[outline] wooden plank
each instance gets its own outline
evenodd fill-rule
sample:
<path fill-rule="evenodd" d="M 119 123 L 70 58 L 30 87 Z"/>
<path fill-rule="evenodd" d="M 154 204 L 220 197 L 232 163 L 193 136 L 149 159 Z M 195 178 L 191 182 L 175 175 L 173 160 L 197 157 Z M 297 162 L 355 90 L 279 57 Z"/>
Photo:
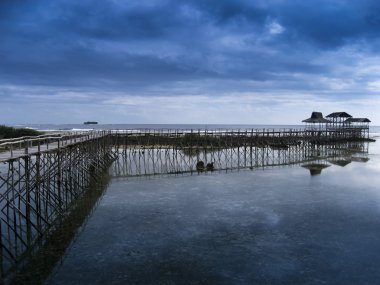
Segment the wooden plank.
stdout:
<path fill-rule="evenodd" d="M 62 141 L 60 136 L 57 141 L 34 146 L 25 148 L 18 148 L 11 150 L 13 151 L 8 151 L 0 152 L 0 162 L 4 162 L 10 160 L 17 159 L 29 155 L 33 155 L 41 152 L 52 151 L 56 150 L 59 147 L 66 147 L 81 142 L 85 142 L 92 139 L 96 138 L 100 138 L 105 135 L 103 132 L 101 132 L 94 134 L 88 134 L 78 137 L 78 135 L 70 136 L 63 136 L 68 138 Z M 22 141 L 25 143 L 38 141 L 38 139 L 34 138 L 33 139 Z M 47 138 L 42 138 L 45 139 Z"/>

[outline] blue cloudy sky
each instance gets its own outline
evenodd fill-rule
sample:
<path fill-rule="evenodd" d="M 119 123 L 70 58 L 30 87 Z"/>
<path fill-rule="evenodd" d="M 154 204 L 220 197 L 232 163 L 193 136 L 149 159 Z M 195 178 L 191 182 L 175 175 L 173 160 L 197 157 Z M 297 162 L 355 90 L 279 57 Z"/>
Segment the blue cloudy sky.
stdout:
<path fill-rule="evenodd" d="M 0 0 L 0 123 L 80 123 L 87 120 L 95 120 L 104 123 L 200 123 L 295 124 L 309 116 L 311 111 L 321 111 L 325 114 L 335 111 L 346 111 L 357 117 L 369 117 L 375 125 L 380 125 L 380 1 L 372 0 L 145 0 Z"/>

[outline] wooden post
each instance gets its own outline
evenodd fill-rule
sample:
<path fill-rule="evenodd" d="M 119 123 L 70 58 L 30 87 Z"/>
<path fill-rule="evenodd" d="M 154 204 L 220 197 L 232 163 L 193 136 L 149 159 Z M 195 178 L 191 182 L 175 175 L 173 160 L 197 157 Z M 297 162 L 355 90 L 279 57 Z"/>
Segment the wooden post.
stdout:
<path fill-rule="evenodd" d="M 23 153 L 28 154 L 28 143 L 27 139 L 24 139 L 24 144 L 25 152 Z"/>

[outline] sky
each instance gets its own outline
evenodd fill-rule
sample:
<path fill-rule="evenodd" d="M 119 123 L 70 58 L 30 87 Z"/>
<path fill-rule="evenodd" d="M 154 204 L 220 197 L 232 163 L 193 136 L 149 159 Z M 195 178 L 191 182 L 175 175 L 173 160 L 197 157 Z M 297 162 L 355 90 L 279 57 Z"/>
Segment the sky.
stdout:
<path fill-rule="evenodd" d="M 380 1 L 372 0 L 175 0 L 0 0 L 0 124 L 47 123 L 81 123 L 88 120 L 104 123 L 275 124 L 298 124 L 316 110 L 326 115 L 332 112 L 345 111 L 356 117 L 368 117 L 374 125 L 380 125 Z"/>

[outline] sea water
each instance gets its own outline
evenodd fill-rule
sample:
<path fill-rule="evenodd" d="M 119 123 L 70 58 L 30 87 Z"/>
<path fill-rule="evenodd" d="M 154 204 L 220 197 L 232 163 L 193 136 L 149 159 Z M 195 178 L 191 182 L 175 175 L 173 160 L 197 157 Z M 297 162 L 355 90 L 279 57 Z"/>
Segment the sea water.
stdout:
<path fill-rule="evenodd" d="M 46 284 L 380 284 L 380 254 L 380 141 L 370 144 L 368 161 L 353 161 L 345 166 L 331 165 L 319 175 L 313 176 L 304 168 L 298 165 L 260 169 L 192 174 L 116 178 L 112 180 L 102 199 L 46 282 Z"/>
<path fill-rule="evenodd" d="M 276 130 L 285 129 L 298 129 L 302 128 L 302 125 L 250 125 L 242 124 L 238 125 L 214 124 L 92 124 L 88 125 L 84 124 L 26 124 L 22 125 L 15 125 L 14 127 L 22 128 L 23 127 L 30 128 L 42 131 L 75 131 L 98 130 L 177 130 L 175 129 L 184 130 L 217 130 L 221 129 L 225 130 L 229 130 L 262 129 L 272 129 Z"/>

